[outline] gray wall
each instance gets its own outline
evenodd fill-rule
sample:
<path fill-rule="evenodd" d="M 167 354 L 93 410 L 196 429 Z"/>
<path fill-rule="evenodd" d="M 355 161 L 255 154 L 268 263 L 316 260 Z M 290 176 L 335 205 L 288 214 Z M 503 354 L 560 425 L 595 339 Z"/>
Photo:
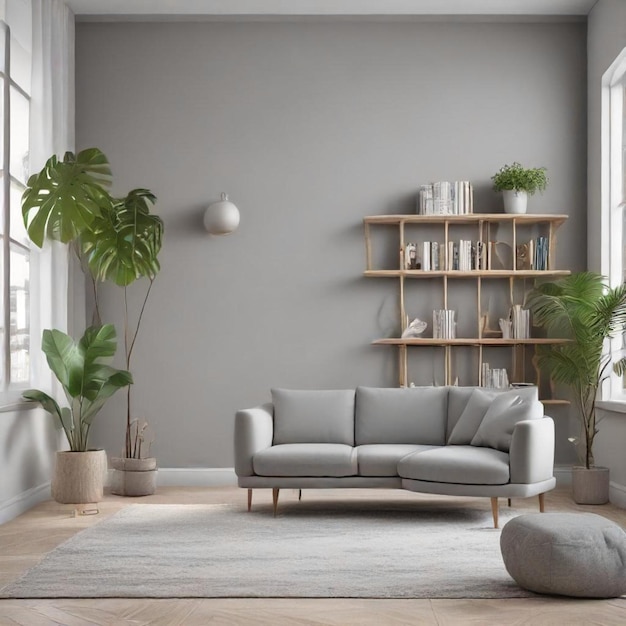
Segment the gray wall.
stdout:
<path fill-rule="evenodd" d="M 626 46 L 626 3 L 619 0 L 599 0 L 589 16 L 588 29 L 588 118 L 589 140 L 588 163 L 588 252 L 590 269 L 600 271 L 600 260 L 601 190 L 600 185 L 601 167 L 601 108 L 602 76 Z M 622 443 L 626 440 L 626 420 L 624 414 L 611 411 L 600 411 L 599 433 L 594 446 L 596 462 L 609 467 L 614 485 L 611 497 L 626 506 L 626 457 Z"/>
<path fill-rule="evenodd" d="M 413 211 L 417 186 L 433 180 L 469 179 L 474 182 L 477 211 L 501 211 L 500 199 L 490 189 L 490 176 L 503 164 L 517 160 L 529 166 L 546 165 L 551 178 L 547 193 L 533 197 L 530 212 L 567 213 L 572 217 L 559 233 L 558 266 L 585 269 L 586 125 L 586 25 L 581 23 L 502 23 L 285 22 L 279 23 L 77 24 L 77 147 L 100 146 L 110 158 L 120 193 L 141 185 L 154 190 L 166 227 L 162 264 L 138 343 L 134 368 L 136 413 L 149 419 L 158 435 L 154 450 L 162 467 L 232 467 L 231 441 L 234 410 L 268 400 L 270 386 L 322 388 L 397 384 L 396 355 L 392 349 L 370 346 L 371 340 L 396 330 L 397 286 L 394 281 L 364 279 L 363 215 Z M 202 229 L 202 209 L 226 190 L 242 212 L 240 230 L 227 238 L 210 238 Z M 95 428 L 96 441 L 117 454 L 123 441 L 122 403 L 117 399 L 106 408 Z M 110 288 L 104 293 L 105 317 L 120 321 L 120 292 Z M 558 441 L 566 441 L 567 414 L 558 420 Z M 568 460 L 569 449 L 558 449 L 561 462 Z"/>

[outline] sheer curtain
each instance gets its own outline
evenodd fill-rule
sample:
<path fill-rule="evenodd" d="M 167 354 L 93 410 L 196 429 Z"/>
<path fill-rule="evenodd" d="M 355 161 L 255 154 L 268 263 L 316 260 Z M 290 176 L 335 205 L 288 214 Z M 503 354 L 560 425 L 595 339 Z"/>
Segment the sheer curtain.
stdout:
<path fill-rule="evenodd" d="M 32 0 L 32 82 L 30 128 L 30 173 L 39 171 L 52 154 L 62 155 L 67 150 L 74 150 L 74 15 L 62 0 Z M 54 388 L 54 380 L 40 351 L 41 331 L 46 328 L 56 328 L 74 334 L 84 326 L 84 287 L 80 270 L 75 268 L 66 245 L 47 242 L 40 253 L 32 255 L 32 270 L 36 294 L 32 293 L 33 326 L 32 343 L 33 381 L 36 386 Z"/>

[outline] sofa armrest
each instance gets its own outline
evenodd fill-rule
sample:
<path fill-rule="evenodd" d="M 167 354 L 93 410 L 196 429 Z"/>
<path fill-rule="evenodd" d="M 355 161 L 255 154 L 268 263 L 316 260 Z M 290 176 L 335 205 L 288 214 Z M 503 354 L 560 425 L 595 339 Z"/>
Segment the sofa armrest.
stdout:
<path fill-rule="evenodd" d="M 255 453 L 272 445 L 273 435 L 273 406 L 270 402 L 256 407 L 237 411 L 235 417 L 234 440 L 235 472 L 237 476 L 250 476 L 254 475 L 252 460 Z"/>
<path fill-rule="evenodd" d="M 511 483 L 529 484 L 553 478 L 554 460 L 554 423 L 552 418 L 546 416 L 542 419 L 528 420 L 521 421 L 517 423 L 513 432 L 509 453 L 510 465 L 510 477 Z"/>

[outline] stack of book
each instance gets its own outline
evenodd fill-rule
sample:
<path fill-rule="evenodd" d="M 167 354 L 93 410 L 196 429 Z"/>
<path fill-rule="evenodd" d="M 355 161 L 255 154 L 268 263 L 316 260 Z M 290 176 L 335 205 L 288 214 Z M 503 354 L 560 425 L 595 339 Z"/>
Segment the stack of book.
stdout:
<path fill-rule="evenodd" d="M 511 310 L 511 315 L 513 338 L 516 339 L 526 339 L 530 337 L 530 311 L 526 309 L 523 309 L 521 305 L 514 305 Z"/>
<path fill-rule="evenodd" d="M 455 311 L 453 310 L 443 309 L 445 310 L 433 310 L 433 338 L 450 339 L 456 338 L 456 330 Z"/>
<path fill-rule="evenodd" d="M 441 181 L 429 184 L 423 185 L 419 188 L 417 212 L 421 215 L 461 215 L 473 213 L 473 187 L 469 181 L 456 181 L 452 183 L 448 181 Z"/>
<path fill-rule="evenodd" d="M 539 270 L 548 270 L 549 241 L 547 237 L 540 236 L 536 238 L 534 248 L 534 255 L 530 257 L 534 260 L 532 269 Z"/>
<path fill-rule="evenodd" d="M 482 363 L 481 374 L 482 387 L 487 387 L 499 389 L 508 388 L 509 384 L 508 374 L 506 368 L 497 368 L 491 369 L 488 363 Z"/>

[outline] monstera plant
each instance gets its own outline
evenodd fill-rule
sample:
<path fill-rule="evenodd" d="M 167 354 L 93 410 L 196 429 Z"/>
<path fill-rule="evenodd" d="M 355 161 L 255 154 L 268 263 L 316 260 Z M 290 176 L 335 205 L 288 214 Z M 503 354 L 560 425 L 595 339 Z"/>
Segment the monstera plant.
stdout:
<path fill-rule="evenodd" d="M 39 173 L 31 176 L 22 199 L 22 208 L 25 225 L 30 239 L 40 248 L 46 239 L 57 240 L 69 245 L 80 261 L 82 268 L 91 280 L 95 302 L 94 325 L 99 326 L 101 322 L 98 286 L 104 282 L 112 282 L 124 289 L 124 348 L 126 369 L 131 370 L 131 359 L 144 312 L 154 280 L 160 269 L 158 258 L 162 243 L 163 223 L 160 217 L 151 213 L 150 208 L 156 199 L 150 190 L 141 188 L 131 190 L 125 197 L 115 197 L 110 192 L 112 177 L 109 162 L 103 152 L 95 147 L 77 153 L 67 152 L 62 159 L 52 156 Z M 124 455 L 129 458 L 141 455 L 145 429 L 132 419 L 130 384 L 127 389 L 126 428 Z M 135 324 L 130 323 L 127 288 L 141 277 L 147 279 L 147 287 Z"/>
<path fill-rule="evenodd" d="M 120 389 L 132 384 L 132 376 L 128 371 L 112 368 L 109 363 L 113 358 L 117 348 L 116 333 L 113 324 L 88 328 L 78 343 L 60 330 L 47 330 L 43 331 L 42 348 L 49 366 L 64 390 L 69 406 L 60 407 L 53 397 L 39 389 L 29 389 L 22 394 L 26 400 L 39 403 L 55 420 L 65 434 L 70 450 L 57 452 L 55 471 L 52 480 L 52 495 L 57 502 L 79 504 L 98 502 L 102 498 L 104 477 L 106 466 L 106 454 L 104 450 L 90 450 L 89 445 L 89 434 L 94 419 L 108 399 Z"/>

